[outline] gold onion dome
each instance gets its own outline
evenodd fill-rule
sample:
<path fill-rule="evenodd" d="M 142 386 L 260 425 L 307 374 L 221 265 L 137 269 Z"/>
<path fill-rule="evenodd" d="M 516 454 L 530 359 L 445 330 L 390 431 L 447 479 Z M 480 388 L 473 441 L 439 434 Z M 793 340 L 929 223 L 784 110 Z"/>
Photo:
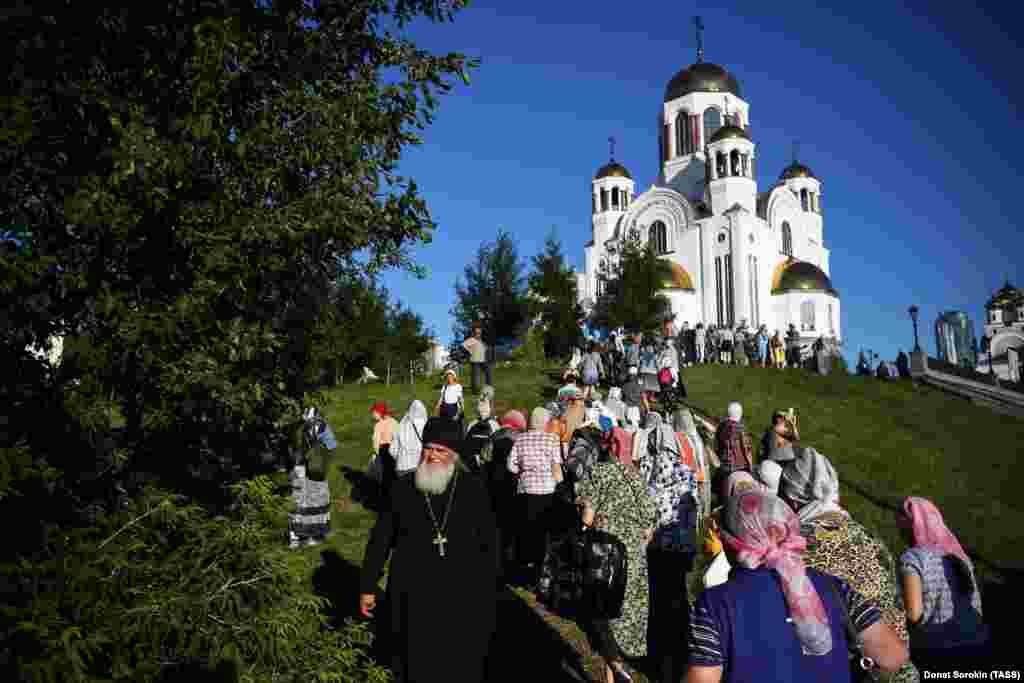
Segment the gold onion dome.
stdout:
<path fill-rule="evenodd" d="M 777 266 L 773 274 L 772 289 L 771 294 L 782 294 L 790 292 L 823 293 L 839 298 L 839 294 L 834 288 L 828 276 L 820 269 L 812 263 L 797 260 L 791 257 Z"/>
<path fill-rule="evenodd" d="M 690 291 L 695 291 L 691 277 L 683 267 L 675 262 L 668 261 L 671 271 L 671 275 L 662 281 L 663 288 L 672 289 L 678 289 Z"/>
<path fill-rule="evenodd" d="M 996 292 L 986 305 L 986 309 L 995 308 L 999 308 L 1007 306 L 1024 304 L 1024 290 L 1013 287 L 1008 281 L 1001 289 Z"/>
<path fill-rule="evenodd" d="M 670 81 L 666 87 L 664 101 L 667 102 L 693 92 L 731 93 L 737 97 L 741 97 L 739 84 L 735 77 L 722 67 L 712 63 L 704 62 L 698 62 L 677 73 Z"/>
<path fill-rule="evenodd" d="M 600 168 L 595 175 L 595 180 L 608 177 L 622 177 L 632 180 L 631 176 L 627 169 L 616 161 L 612 160 Z"/>
<path fill-rule="evenodd" d="M 781 180 L 804 177 L 811 178 L 817 180 L 817 178 L 808 167 L 794 160 L 790 165 L 785 168 L 780 176 Z"/>
<path fill-rule="evenodd" d="M 722 140 L 738 138 L 749 140 L 751 139 L 747 131 L 740 127 L 730 123 L 718 129 L 712 136 L 708 143 L 714 143 Z"/>

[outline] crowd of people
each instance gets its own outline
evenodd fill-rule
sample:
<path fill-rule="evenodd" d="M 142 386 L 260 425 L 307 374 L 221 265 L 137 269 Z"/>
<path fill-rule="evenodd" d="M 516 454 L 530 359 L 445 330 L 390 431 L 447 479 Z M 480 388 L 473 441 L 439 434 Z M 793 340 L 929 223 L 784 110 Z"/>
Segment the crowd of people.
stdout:
<path fill-rule="evenodd" d="M 908 497 L 897 520 L 911 547 L 895 561 L 887 546 L 841 506 L 837 471 L 827 457 L 801 441 L 795 412 L 776 411 L 756 449 L 738 401 L 727 405 L 727 416 L 711 429 L 687 407 L 663 415 L 658 393 L 681 384 L 680 367 L 745 351 L 746 339 L 698 326 L 686 339 L 703 339 L 704 352 L 677 350 L 672 342 L 610 339 L 611 353 L 595 345 L 574 353 L 554 400 L 529 412 L 510 410 L 497 419 L 492 413 L 496 393 L 488 383 L 477 392 L 476 418 L 468 420 L 456 372 L 450 371 L 429 419 L 422 401 L 413 401 L 404 419 L 395 423 L 385 405 L 375 404 L 374 448 L 386 462 L 381 480 L 385 501 L 367 546 L 360 589 L 361 613 L 371 617 L 376 605 L 376 587 L 390 556 L 387 615 L 377 632 L 386 639 L 397 681 L 480 681 L 495 623 L 496 591 L 509 584 L 525 586 L 553 605 L 557 586 L 587 576 L 607 577 L 614 561 L 627 572 L 615 598 L 600 581 L 583 582 L 574 616 L 604 663 L 607 682 L 632 681 L 629 667 L 644 658 L 664 681 L 850 681 L 887 672 L 889 681 L 920 681 L 922 671 L 944 671 L 985 661 L 990 645 L 973 564 L 931 501 Z M 771 341 L 762 329 L 753 337 L 756 363 L 775 363 Z M 612 550 L 575 559 L 558 549 L 582 540 Z M 686 576 L 709 563 L 702 591 L 690 601 Z"/>

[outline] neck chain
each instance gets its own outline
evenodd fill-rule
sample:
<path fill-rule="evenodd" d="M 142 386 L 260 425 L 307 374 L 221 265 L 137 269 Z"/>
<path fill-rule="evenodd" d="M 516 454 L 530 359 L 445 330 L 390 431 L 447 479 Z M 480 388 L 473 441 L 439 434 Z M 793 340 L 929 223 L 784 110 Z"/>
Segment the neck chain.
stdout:
<path fill-rule="evenodd" d="M 431 521 L 435 530 L 435 535 L 432 543 L 438 546 L 438 550 L 440 557 L 445 558 L 445 546 L 448 542 L 445 532 L 447 527 L 452 506 L 458 475 L 457 467 L 452 480 L 451 489 L 445 514 L 441 526 L 438 526 L 437 520 L 433 510 L 427 493 L 423 492 L 426 505 Z"/>

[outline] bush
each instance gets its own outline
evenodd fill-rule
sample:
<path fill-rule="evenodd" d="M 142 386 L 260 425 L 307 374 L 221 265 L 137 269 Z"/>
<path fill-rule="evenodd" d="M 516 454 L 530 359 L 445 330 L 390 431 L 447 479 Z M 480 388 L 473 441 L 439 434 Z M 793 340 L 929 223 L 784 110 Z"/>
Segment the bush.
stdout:
<path fill-rule="evenodd" d="M 532 328 L 528 333 L 524 343 L 519 347 L 512 351 L 511 355 L 511 359 L 519 365 L 527 367 L 537 367 L 545 364 L 544 341 L 543 332 L 538 328 Z"/>
<path fill-rule="evenodd" d="M 6 622 L 0 665 L 27 681 L 145 681 L 179 680 L 188 673 L 215 672 L 218 681 L 386 681 L 389 675 L 366 654 L 369 637 L 365 627 L 349 622 L 334 630 L 326 621 L 327 600 L 311 593 L 309 556 L 288 551 L 284 537 L 288 499 L 277 494 L 275 482 L 265 476 L 233 486 L 237 509 L 229 516 L 214 517 L 182 496 L 150 488 L 128 501 L 124 509 L 111 515 L 98 512 L 90 524 L 54 531 L 48 542 L 57 551 L 48 559 L 22 560 L 17 567 L 3 566 L 4 574 L 16 576 L 21 604 L 5 604 L 0 610 Z"/>

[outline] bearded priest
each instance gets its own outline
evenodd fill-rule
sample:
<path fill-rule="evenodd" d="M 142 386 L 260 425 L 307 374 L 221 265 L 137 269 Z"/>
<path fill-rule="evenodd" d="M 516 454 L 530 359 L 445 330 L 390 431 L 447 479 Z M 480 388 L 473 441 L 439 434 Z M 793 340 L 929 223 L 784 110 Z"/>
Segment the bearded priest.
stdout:
<path fill-rule="evenodd" d="M 472 476 L 460 461 L 464 443 L 458 422 L 433 417 L 424 425 L 422 458 L 413 476 L 397 480 L 370 536 L 362 567 L 360 605 L 363 616 L 370 617 L 376 605 L 375 590 L 390 552 L 391 561 L 387 590 L 389 625 L 381 627 L 396 681 L 406 683 L 433 683 L 437 681 L 475 683 L 483 681 L 486 656 L 495 625 L 498 568 L 500 560 L 493 510 L 482 478 Z"/>

